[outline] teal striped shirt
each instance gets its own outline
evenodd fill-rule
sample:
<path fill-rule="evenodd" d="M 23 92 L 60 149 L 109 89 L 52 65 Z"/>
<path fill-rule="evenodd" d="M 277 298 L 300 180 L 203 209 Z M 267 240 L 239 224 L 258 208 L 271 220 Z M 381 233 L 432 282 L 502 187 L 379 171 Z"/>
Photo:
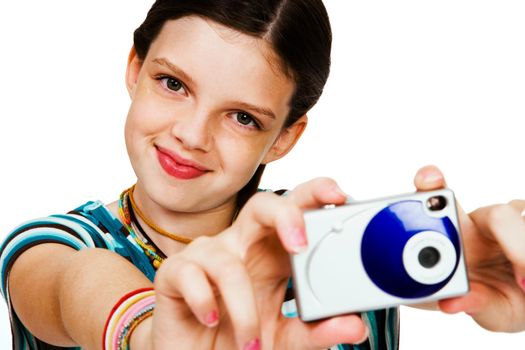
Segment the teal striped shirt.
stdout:
<path fill-rule="evenodd" d="M 155 271 L 149 259 L 141 248 L 129 234 L 120 221 L 111 214 L 102 203 L 98 202 L 89 202 L 66 214 L 50 216 L 25 222 L 14 229 L 0 246 L 0 291 L 7 303 L 10 316 L 14 350 L 22 350 L 81 349 L 77 347 L 63 348 L 47 344 L 37 338 L 22 324 L 12 306 L 9 293 L 8 276 L 11 267 L 18 256 L 28 249 L 38 244 L 49 243 L 57 243 L 66 245 L 78 250 L 88 248 L 101 248 L 110 250 L 122 256 L 131 262 L 139 269 L 153 282 Z M 344 350 L 398 350 L 399 320 L 399 311 L 396 307 L 391 309 L 374 311 L 361 314 L 363 319 L 370 329 L 369 339 L 361 345 L 338 345 L 330 348 Z M 281 311 L 285 317 L 297 317 L 297 312 L 291 284 L 289 285 Z"/>

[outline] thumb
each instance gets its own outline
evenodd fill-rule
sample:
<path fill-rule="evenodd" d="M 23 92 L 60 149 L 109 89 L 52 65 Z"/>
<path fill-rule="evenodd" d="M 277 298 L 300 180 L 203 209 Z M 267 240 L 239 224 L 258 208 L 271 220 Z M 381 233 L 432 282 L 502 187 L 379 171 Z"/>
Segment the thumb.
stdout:
<path fill-rule="evenodd" d="M 338 344 L 358 344 L 364 342 L 368 337 L 368 329 L 360 317 L 355 314 L 336 317 L 316 322 L 312 322 L 306 323 L 297 318 L 287 318 L 283 317 L 279 329 L 275 348 L 280 349 L 326 349 Z"/>
<path fill-rule="evenodd" d="M 448 187 L 443 174 L 437 166 L 433 165 L 427 165 L 418 170 L 414 178 L 414 184 L 418 192 L 419 191 L 430 191 Z M 459 202 L 456 201 L 456 206 L 460 228 L 462 233 L 465 235 L 467 240 L 469 239 L 472 232 L 476 232 L 476 228 L 470 217 L 467 214 L 462 207 Z M 479 239 L 476 236 L 475 239 Z"/>
<path fill-rule="evenodd" d="M 428 165 L 419 169 L 416 174 L 414 178 L 414 184 L 418 192 L 419 191 L 427 191 L 439 189 L 447 187 L 446 180 L 445 182 L 444 176 L 440 169 L 434 165 Z"/>

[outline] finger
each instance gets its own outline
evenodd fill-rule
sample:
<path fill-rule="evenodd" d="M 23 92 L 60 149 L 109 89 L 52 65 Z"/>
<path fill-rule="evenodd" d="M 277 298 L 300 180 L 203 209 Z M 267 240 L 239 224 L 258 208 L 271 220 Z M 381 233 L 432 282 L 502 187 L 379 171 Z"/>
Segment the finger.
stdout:
<path fill-rule="evenodd" d="M 177 330 L 169 330 L 171 336 L 175 333 L 180 335 L 194 330 L 195 325 L 187 320 L 192 316 L 201 323 L 209 327 L 216 326 L 219 321 L 219 309 L 212 285 L 215 286 L 223 302 L 232 325 L 238 346 L 242 349 L 248 344 L 259 339 L 259 322 L 254 293 L 249 276 L 241 260 L 220 245 L 218 240 L 206 237 L 199 237 L 179 255 L 165 261 L 157 273 L 155 284 L 159 294 L 159 305 L 162 310 L 162 317 L 168 320 L 170 324 L 181 325 Z"/>
<path fill-rule="evenodd" d="M 479 325 L 488 330 L 501 332 L 518 331 L 521 329 L 522 325 L 509 316 L 516 312 L 516 307 L 523 306 L 523 300 L 509 300 L 508 297 L 502 297 L 501 292 L 482 283 L 471 282 L 471 291 L 465 296 L 443 300 L 439 301 L 439 306 L 442 311 L 446 313 L 452 313 L 465 312 L 475 320 Z"/>
<path fill-rule="evenodd" d="M 511 201 L 510 200 L 509 205 L 512 207 L 523 217 L 525 216 L 525 200 L 515 199 Z"/>
<path fill-rule="evenodd" d="M 183 259 L 179 259 L 176 263 L 167 264 L 164 266 L 170 266 L 169 271 L 165 272 L 169 275 L 169 280 L 164 282 L 169 285 L 161 284 L 158 288 L 158 293 L 170 298 L 182 298 L 195 316 L 202 324 L 208 327 L 213 327 L 217 325 L 219 321 L 219 310 L 216 299 L 209 281 L 205 273 L 202 268 L 193 262 Z"/>
<path fill-rule="evenodd" d="M 306 247 L 307 243 L 302 209 L 315 208 L 327 204 L 343 204 L 347 196 L 340 190 L 335 181 L 327 178 L 318 178 L 297 187 L 286 197 L 281 197 L 271 193 L 258 193 L 251 198 L 240 213 L 235 226 L 240 237 L 239 241 L 241 244 L 240 251 L 245 252 L 251 245 L 264 237 L 277 231 L 278 236 L 286 250 L 291 253 L 297 253 L 303 251 Z"/>
<path fill-rule="evenodd" d="M 297 318 L 283 318 L 283 324 L 278 331 L 288 335 L 280 338 L 289 343 L 283 344 L 279 344 L 275 348 L 292 349 L 316 349 L 329 348 L 337 344 L 359 344 L 363 342 L 367 339 L 369 331 L 360 317 L 356 315 L 347 315 L 316 322 L 305 323 Z"/>
<path fill-rule="evenodd" d="M 428 165 L 419 169 L 414 179 L 414 184 L 418 191 L 426 191 L 439 189 L 447 187 L 443 174 L 440 169 L 433 165 Z"/>
<path fill-rule="evenodd" d="M 521 204 L 514 201 L 512 205 L 496 205 L 480 208 L 470 214 L 471 218 L 485 238 L 496 242 L 502 250 L 509 261 L 512 263 L 518 285 L 525 290 L 525 221 L 521 215 L 521 210 L 515 208 Z"/>
<path fill-rule="evenodd" d="M 347 196 L 339 187 L 335 180 L 325 177 L 317 178 L 298 186 L 288 194 L 288 198 L 290 199 L 298 206 L 302 209 L 309 209 L 318 208 L 327 204 L 342 204 L 346 201 Z"/>
<path fill-rule="evenodd" d="M 470 289 L 469 293 L 461 297 L 445 299 L 438 302 L 439 308 L 442 311 L 449 314 L 453 314 L 461 312 L 464 312 L 470 315 L 478 314 L 482 310 L 486 309 L 490 299 L 489 297 L 491 293 L 490 289 L 484 285 L 476 282 L 470 282 Z"/>
<path fill-rule="evenodd" d="M 303 215 L 301 209 L 291 201 L 271 193 L 258 193 L 250 199 L 241 212 L 232 228 L 224 237 L 229 240 L 229 244 L 234 244 L 232 251 L 240 251 L 242 258 L 250 246 L 265 237 L 276 232 L 279 239 L 285 250 L 291 253 L 296 253 L 302 251 L 307 245 Z"/>
<path fill-rule="evenodd" d="M 443 175 L 440 169 L 433 165 L 427 165 L 418 170 L 414 179 L 414 184 L 416 187 L 417 191 L 428 191 L 435 190 L 448 187 Z M 463 232 L 471 230 L 473 227 L 468 216 L 461 206 L 457 201 L 456 206 L 460 227 Z"/>
<path fill-rule="evenodd" d="M 191 348 L 194 344 L 194 338 L 187 336 L 196 332 L 201 326 L 201 319 L 206 313 L 202 307 L 197 307 L 196 311 L 193 311 L 186 302 L 184 295 L 188 295 L 182 286 L 186 283 L 193 287 L 194 285 L 192 276 L 187 280 L 183 280 L 178 277 L 180 274 L 185 275 L 184 270 L 187 262 L 182 259 L 178 256 L 174 256 L 165 260 L 157 272 L 155 279 L 156 302 L 155 311 L 153 317 L 153 338 L 157 340 L 162 339 L 163 346 L 168 347 L 170 343 L 173 347 L 176 339 L 176 346 L 183 348 Z M 210 305 L 217 305 L 213 295 L 209 298 L 213 298 L 207 302 Z M 218 309 L 212 306 L 210 309 Z"/>
<path fill-rule="evenodd" d="M 260 337 L 259 332 L 259 320 L 255 297 L 255 295 L 249 275 L 243 262 L 238 256 L 229 252 L 225 249 L 221 249 L 216 245 L 201 250 L 203 253 L 203 259 L 200 259 L 199 263 L 205 270 L 209 279 L 216 285 L 223 301 L 234 330 L 237 343 L 240 349 L 244 349 L 249 344 L 253 344 L 259 342 Z"/>

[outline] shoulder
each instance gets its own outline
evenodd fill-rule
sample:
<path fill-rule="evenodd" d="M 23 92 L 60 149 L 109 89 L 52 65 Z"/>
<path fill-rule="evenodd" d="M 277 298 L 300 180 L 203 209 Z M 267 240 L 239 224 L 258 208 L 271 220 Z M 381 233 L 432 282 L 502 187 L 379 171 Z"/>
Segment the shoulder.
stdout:
<path fill-rule="evenodd" d="M 53 242 L 66 244 L 78 249 L 89 247 L 99 247 L 107 242 L 102 242 L 99 238 L 105 238 L 109 230 L 101 217 L 110 215 L 100 202 L 94 202 L 90 201 L 75 209 L 65 214 L 56 214 L 26 221 L 13 229 L 7 237 L 0 247 L 0 253 L 4 250 L 15 245 L 41 242 Z"/>
<path fill-rule="evenodd" d="M 0 243 L 0 273 L 2 282 L 1 287 L 1 291 L 5 296 L 5 280 L 10 269 L 17 257 L 30 248 L 38 244 L 51 243 L 63 244 L 77 250 L 96 247 L 114 250 L 115 244 L 106 227 L 97 219 L 97 215 L 94 215 L 85 209 L 99 202 L 88 202 L 70 212 L 65 214 L 59 214 L 33 219 L 22 223 L 9 232 L 5 239 Z"/>

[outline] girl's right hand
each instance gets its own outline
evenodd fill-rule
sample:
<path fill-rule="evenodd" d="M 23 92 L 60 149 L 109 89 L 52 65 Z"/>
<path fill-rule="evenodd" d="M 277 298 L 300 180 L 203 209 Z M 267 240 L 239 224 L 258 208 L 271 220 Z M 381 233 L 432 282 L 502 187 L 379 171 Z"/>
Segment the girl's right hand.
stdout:
<path fill-rule="evenodd" d="M 280 312 L 291 271 L 288 254 L 299 251 L 307 245 L 302 211 L 306 209 L 320 207 L 326 204 L 343 204 L 347 198 L 332 179 L 320 178 L 300 185 L 288 195 L 283 197 L 270 193 L 258 193 L 249 200 L 232 226 L 216 236 L 198 238 L 179 253 L 166 259 L 159 270 L 155 279 L 156 307 L 153 318 L 147 322 L 152 333 L 152 349 L 292 349 L 321 349 L 342 343 L 360 343 L 366 339 L 368 331 L 358 315 L 349 315 L 306 324 L 296 318 L 285 318 Z"/>

